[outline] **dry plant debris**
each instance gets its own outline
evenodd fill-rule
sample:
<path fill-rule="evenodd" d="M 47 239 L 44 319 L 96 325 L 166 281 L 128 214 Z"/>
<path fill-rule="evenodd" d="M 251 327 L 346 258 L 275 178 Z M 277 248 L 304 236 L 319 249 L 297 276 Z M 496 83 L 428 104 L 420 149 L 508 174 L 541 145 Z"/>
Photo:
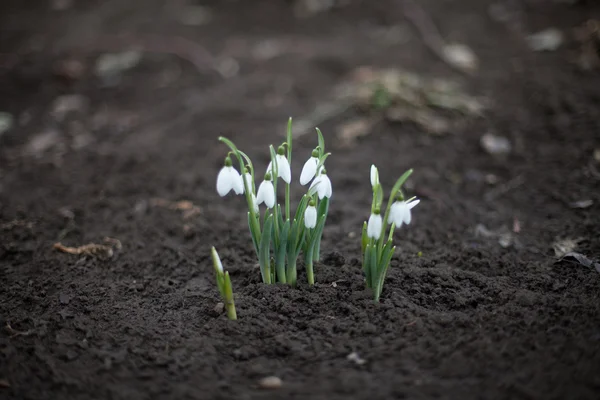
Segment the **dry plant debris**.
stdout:
<path fill-rule="evenodd" d="M 60 243 L 54 243 L 53 248 L 62 252 L 75 255 L 91 256 L 103 259 L 111 258 L 114 254 L 114 250 L 120 250 L 122 246 L 121 242 L 117 239 L 106 237 L 102 240 L 109 245 L 104 245 L 92 243 L 76 247 L 65 246 Z"/>
<path fill-rule="evenodd" d="M 453 117 L 477 117 L 482 115 L 486 107 L 484 100 L 468 95 L 458 83 L 440 78 L 430 78 L 398 68 L 380 69 L 369 67 L 362 67 L 354 71 L 349 80 L 337 87 L 335 93 L 338 103 L 344 106 L 336 109 L 342 113 L 348 108 L 348 104 L 355 106 L 370 114 L 368 117 L 350 122 L 341 126 L 338 131 L 338 138 L 342 146 L 352 145 L 358 137 L 366 135 L 375 124 L 382 119 L 395 122 L 413 122 L 430 134 L 439 135 L 447 133 L 455 126 Z"/>
<path fill-rule="evenodd" d="M 153 207 L 159 207 L 177 211 L 181 211 L 183 219 L 189 219 L 197 215 L 201 214 L 202 211 L 201 208 L 195 205 L 190 201 L 184 200 L 175 202 L 164 199 L 159 198 L 155 198 L 150 200 L 150 205 Z"/>

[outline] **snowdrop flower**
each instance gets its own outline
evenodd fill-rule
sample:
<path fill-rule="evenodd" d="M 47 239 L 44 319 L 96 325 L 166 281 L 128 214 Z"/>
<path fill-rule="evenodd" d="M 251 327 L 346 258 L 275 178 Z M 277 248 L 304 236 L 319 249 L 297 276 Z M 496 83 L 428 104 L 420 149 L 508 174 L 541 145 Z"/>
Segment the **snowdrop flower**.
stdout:
<path fill-rule="evenodd" d="M 315 178 L 310 187 L 311 189 L 317 185 L 317 192 L 319 199 L 323 199 L 324 197 L 331 198 L 332 194 L 332 187 L 331 182 L 326 174 L 326 169 L 322 168 L 318 176 Z"/>
<path fill-rule="evenodd" d="M 403 223 L 408 225 L 411 221 L 411 209 L 415 207 L 421 201 L 418 199 L 414 199 L 410 201 L 405 201 L 401 200 L 395 201 L 390 208 L 390 211 L 388 221 L 389 224 L 394 223 L 396 228 L 400 228 Z"/>
<path fill-rule="evenodd" d="M 318 155 L 319 154 L 317 150 L 313 150 L 311 157 L 306 161 L 303 167 L 300 178 L 300 184 L 305 185 L 311 181 L 315 176 L 317 172 L 317 167 L 319 162 Z"/>
<path fill-rule="evenodd" d="M 379 179 L 378 170 L 375 165 L 372 165 L 370 171 L 370 178 L 371 184 L 373 188 L 378 184 L 379 184 Z"/>
<path fill-rule="evenodd" d="M 272 178 L 270 173 L 265 174 L 265 179 L 260 185 L 256 197 L 256 203 L 255 211 L 259 204 L 264 203 L 268 208 L 272 208 L 275 204 L 275 195 L 274 188 L 273 184 L 271 180 Z"/>
<path fill-rule="evenodd" d="M 287 184 L 291 183 L 291 168 L 289 162 L 285 156 L 285 149 L 281 145 L 278 150 L 278 154 L 276 155 L 277 169 L 277 177 L 281 177 Z M 267 172 L 272 172 L 272 162 L 270 162 L 267 168 Z"/>
<path fill-rule="evenodd" d="M 375 210 L 375 212 L 370 215 L 367 226 L 367 237 L 377 240 L 380 238 L 382 227 L 382 218 L 380 214 L 379 210 Z"/>
<path fill-rule="evenodd" d="M 232 189 L 237 194 L 241 194 L 244 192 L 242 180 L 240 174 L 232 166 L 231 160 L 228 156 L 225 160 L 225 165 L 220 171 L 217 178 L 217 191 L 220 196 L 223 197 L 229 193 Z"/>
<path fill-rule="evenodd" d="M 314 202 L 311 200 L 308 207 L 306 208 L 304 217 L 305 227 L 310 229 L 315 228 L 317 219 L 317 211 L 315 207 Z"/>

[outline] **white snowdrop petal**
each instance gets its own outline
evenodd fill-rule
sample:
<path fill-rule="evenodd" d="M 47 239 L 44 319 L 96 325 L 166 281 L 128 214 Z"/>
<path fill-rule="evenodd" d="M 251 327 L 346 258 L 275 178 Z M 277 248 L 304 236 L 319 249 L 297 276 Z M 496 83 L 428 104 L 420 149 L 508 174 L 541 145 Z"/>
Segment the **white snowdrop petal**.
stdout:
<path fill-rule="evenodd" d="M 390 224 L 395 223 L 396 219 L 398 204 L 399 203 L 395 202 L 391 205 L 387 223 Z"/>
<path fill-rule="evenodd" d="M 315 157 L 310 157 L 305 163 L 301 172 L 300 181 L 300 185 L 305 185 L 313 179 L 316 173 L 316 169 L 318 164 L 318 159 Z"/>
<path fill-rule="evenodd" d="M 317 176 L 312 182 L 309 188 L 309 190 L 317 186 L 317 189 L 321 184 L 322 176 Z"/>
<path fill-rule="evenodd" d="M 270 181 L 267 181 L 263 182 L 265 185 L 264 203 L 268 208 L 272 208 L 275 204 L 275 196 L 273 183 Z"/>
<path fill-rule="evenodd" d="M 258 189 L 256 197 L 257 205 L 258 205 L 264 202 L 265 201 L 266 189 L 266 185 L 267 181 L 263 181 L 260 185 Z"/>
<path fill-rule="evenodd" d="M 250 173 L 246 172 L 243 176 L 245 181 L 247 185 L 249 190 L 252 191 L 253 189 L 253 183 L 252 176 Z"/>
<path fill-rule="evenodd" d="M 287 184 L 291 183 L 291 168 L 289 163 L 287 159 L 284 155 L 279 155 L 279 153 L 276 157 L 278 169 L 278 176 L 282 178 Z"/>
<path fill-rule="evenodd" d="M 218 194 L 222 197 L 228 194 L 231 189 L 233 189 L 234 183 L 231 172 L 235 170 L 230 166 L 224 166 L 220 171 L 217 177 L 217 190 Z"/>
<path fill-rule="evenodd" d="M 244 193 L 244 187 L 243 180 L 242 176 L 237 173 L 237 170 L 233 176 L 232 174 L 232 178 L 234 183 L 233 189 L 235 193 L 239 195 Z"/>
<path fill-rule="evenodd" d="M 309 205 L 306 210 L 305 213 L 304 217 L 305 223 L 305 227 L 310 229 L 315 228 L 317 219 L 317 212 L 315 207 Z"/>
<path fill-rule="evenodd" d="M 257 213 L 259 212 L 259 209 L 256 196 L 252 193 L 251 196 L 251 200 L 254 212 Z"/>
<path fill-rule="evenodd" d="M 405 212 L 403 216 L 403 222 L 408 225 L 411 221 L 411 212 L 409 207 L 407 205 L 405 211 Z"/>
<path fill-rule="evenodd" d="M 217 265 L 219 272 L 223 273 L 223 266 L 219 256 L 216 250 L 214 250 L 215 256 L 213 259 L 214 259 Z"/>
<path fill-rule="evenodd" d="M 372 187 L 374 187 L 378 182 L 378 171 L 375 165 L 372 165 L 370 171 L 370 179 Z"/>
<path fill-rule="evenodd" d="M 322 182 L 323 182 L 325 187 L 324 192 L 324 197 L 331 198 L 332 194 L 332 187 L 331 182 L 327 175 L 323 175 L 322 178 Z"/>
<path fill-rule="evenodd" d="M 377 214 L 371 214 L 368 221 L 367 228 L 367 236 L 376 240 L 378 240 L 380 236 L 382 227 L 382 219 L 381 215 Z"/>
<path fill-rule="evenodd" d="M 415 199 L 407 203 L 408 208 L 409 210 L 413 208 L 418 204 L 420 203 L 420 199 Z"/>

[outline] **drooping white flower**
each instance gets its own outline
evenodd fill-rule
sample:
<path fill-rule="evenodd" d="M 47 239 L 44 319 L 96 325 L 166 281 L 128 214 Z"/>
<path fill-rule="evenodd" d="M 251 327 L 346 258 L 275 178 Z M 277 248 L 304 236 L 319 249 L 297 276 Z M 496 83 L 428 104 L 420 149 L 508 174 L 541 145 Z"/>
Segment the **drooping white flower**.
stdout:
<path fill-rule="evenodd" d="M 420 201 L 419 199 L 415 199 L 410 201 L 398 201 L 394 202 L 390 208 L 390 211 L 388 219 L 388 224 L 394 223 L 396 228 L 400 228 L 404 224 L 410 224 L 411 220 L 411 209 L 415 207 Z"/>
<path fill-rule="evenodd" d="M 232 189 L 237 194 L 243 193 L 243 187 L 241 177 L 239 173 L 231 165 L 230 159 L 220 171 L 217 177 L 217 185 L 216 185 L 218 194 L 222 197 L 226 196 Z"/>
<path fill-rule="evenodd" d="M 367 226 L 367 236 L 373 239 L 378 240 L 381 234 L 382 226 L 382 216 L 378 213 L 374 213 L 370 215 Z"/>
<path fill-rule="evenodd" d="M 265 180 L 261 183 L 257 192 L 256 199 L 256 204 L 258 205 L 264 202 L 264 203 L 268 208 L 272 208 L 275 204 L 275 195 L 273 183 L 270 179 L 265 178 Z M 268 174 L 266 175 L 270 178 Z"/>
<path fill-rule="evenodd" d="M 315 228 L 317 219 L 317 211 L 314 205 L 311 204 L 306 208 L 304 217 L 305 227 L 310 229 Z"/>
<path fill-rule="evenodd" d="M 300 178 L 300 184 L 305 185 L 309 183 L 315 176 L 317 172 L 317 168 L 319 160 L 316 156 L 311 156 L 305 163 L 302 170 Z"/>
<path fill-rule="evenodd" d="M 379 183 L 379 179 L 378 170 L 376 166 L 374 165 L 372 165 L 370 171 L 370 179 L 372 187 L 376 187 L 374 186 Z"/>
<path fill-rule="evenodd" d="M 323 169 L 319 175 L 315 178 L 310 187 L 311 189 L 316 186 L 317 188 L 317 192 L 319 199 L 323 199 L 324 197 L 331 198 L 332 194 L 332 187 L 331 182 L 328 177 L 324 169 Z"/>
<path fill-rule="evenodd" d="M 283 181 L 287 183 L 291 183 L 291 168 L 289 162 L 285 156 L 286 155 L 278 154 L 276 155 L 277 169 L 277 177 L 281 177 Z M 272 162 L 270 162 L 267 168 L 267 172 L 273 174 L 272 167 Z"/>

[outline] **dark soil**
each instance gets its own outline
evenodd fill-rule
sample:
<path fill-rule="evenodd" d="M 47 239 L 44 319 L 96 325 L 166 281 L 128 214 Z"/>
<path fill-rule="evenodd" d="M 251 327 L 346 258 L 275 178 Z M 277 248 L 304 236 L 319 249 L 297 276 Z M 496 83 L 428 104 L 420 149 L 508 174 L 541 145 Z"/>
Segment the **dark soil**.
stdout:
<path fill-rule="evenodd" d="M 291 1 L 211 1 L 212 21 L 200 26 L 184 26 L 177 15 L 185 1 L 82 1 L 63 11 L 51 10 L 50 1 L 6 1 L 0 7 L 0 110 L 16 116 L 15 126 L 0 137 L 0 399 L 221 399 L 284 398 L 313 399 L 600 399 L 600 273 L 571 261 L 558 262 L 552 247 L 557 240 L 577 240 L 575 251 L 597 261 L 600 256 L 600 161 L 593 156 L 600 148 L 600 76 L 597 69 L 584 70 L 574 61 L 581 54 L 572 30 L 600 13 L 597 2 L 513 1 L 418 1 L 448 40 L 468 44 L 480 58 L 479 70 L 470 77 L 458 73 L 430 52 L 397 1 L 357 1 L 305 18 L 296 18 Z M 362 112 L 353 108 L 320 124 L 333 154 L 327 164 L 334 191 L 314 287 L 308 287 L 301 270 L 298 288 L 262 285 L 245 221 L 244 205 L 239 197 L 218 198 L 214 183 L 227 149 L 216 141 L 224 133 L 252 156 L 261 171 L 267 164 L 267 145 L 282 141 L 288 115 L 299 119 L 312 112 L 353 69 L 362 65 L 400 67 L 430 76 L 448 77 L 466 83 L 470 93 L 491 98 L 493 105 L 483 118 L 467 121 L 443 137 L 430 136 L 414 124 L 380 122 L 354 146 L 344 147 L 335 142 L 336 129 Z M 388 188 L 407 167 L 415 168 L 409 192 L 422 198 L 410 227 L 396 232 L 397 249 L 379 305 L 363 287 L 358 236 L 370 207 L 369 165 L 375 161 Z M 107 85 L 91 69 L 99 55 L 126 50 L 142 41 L 148 47 L 140 63 Z M 233 323 L 214 309 L 219 300 L 208 252 L 215 245 L 233 279 L 239 320 Z M 123 247 L 110 259 L 64 254 L 52 248 L 56 241 L 71 246 L 102 242 L 104 236 L 119 239 Z M 555 52 L 531 52 L 525 41 L 526 34 L 554 26 L 565 33 L 565 43 Z M 216 73 L 207 54 L 175 37 L 189 38 L 215 56 L 229 56 L 239 62 L 239 72 L 226 79 Z M 481 150 L 480 137 L 488 131 L 510 139 L 512 153 L 500 159 Z M 296 140 L 293 172 L 296 178 L 317 137 L 311 133 Z M 255 57 L 254 48 L 268 39 L 288 39 L 280 55 L 269 58 Z M 81 95 L 74 111 L 63 118 L 50 110 L 59 95 Z M 372 33 L 397 25 L 401 40 L 390 44 Z M 259 388 L 260 379 L 273 375 L 282 378 L 283 387 L 273 390 Z M 175 210 L 164 201 L 191 201 L 200 211 Z M 504 23 L 489 16 L 494 4 L 507 11 Z M 346 357 L 354 351 L 366 362 L 362 366 Z"/>

